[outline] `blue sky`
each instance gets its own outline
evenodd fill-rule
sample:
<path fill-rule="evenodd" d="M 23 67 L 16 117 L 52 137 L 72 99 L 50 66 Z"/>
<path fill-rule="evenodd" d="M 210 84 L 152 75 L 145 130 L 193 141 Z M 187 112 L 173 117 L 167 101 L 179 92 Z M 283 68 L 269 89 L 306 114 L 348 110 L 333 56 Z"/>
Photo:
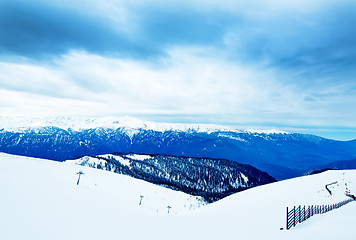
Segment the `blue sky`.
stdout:
<path fill-rule="evenodd" d="M 31 115 L 36 116 L 117 116 L 128 115 L 155 121 L 195 123 L 214 123 L 240 128 L 271 128 L 316 134 L 327 137 L 344 140 L 356 138 L 356 30 L 356 2 L 349 0 L 300 1 L 264 0 L 257 1 L 197 0 L 165 1 L 155 0 L 127 1 L 105 0 L 52 1 L 36 0 L 0 0 L 0 113 L 5 116 Z"/>

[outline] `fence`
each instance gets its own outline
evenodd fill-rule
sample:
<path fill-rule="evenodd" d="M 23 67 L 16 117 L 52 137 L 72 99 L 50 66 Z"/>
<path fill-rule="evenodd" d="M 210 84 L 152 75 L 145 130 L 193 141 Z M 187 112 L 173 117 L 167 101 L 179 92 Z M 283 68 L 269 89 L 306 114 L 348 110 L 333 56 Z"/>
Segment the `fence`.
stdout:
<path fill-rule="evenodd" d="M 352 199 L 348 199 L 338 203 L 329 205 L 314 205 L 306 207 L 305 204 L 302 208 L 300 204 L 299 207 L 295 207 L 290 210 L 289 210 L 287 206 L 286 228 L 288 230 L 293 227 L 294 227 L 299 223 L 303 222 L 312 216 L 316 214 L 322 214 L 328 212 L 332 210 L 340 207 L 354 200 Z"/>

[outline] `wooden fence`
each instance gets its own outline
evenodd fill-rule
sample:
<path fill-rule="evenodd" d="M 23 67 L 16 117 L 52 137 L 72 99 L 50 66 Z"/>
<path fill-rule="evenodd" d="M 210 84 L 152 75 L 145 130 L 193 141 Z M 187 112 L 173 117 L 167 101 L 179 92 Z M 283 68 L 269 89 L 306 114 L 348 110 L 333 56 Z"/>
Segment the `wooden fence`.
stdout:
<path fill-rule="evenodd" d="M 354 200 L 352 199 L 348 199 L 338 203 L 329 205 L 314 205 L 306 207 L 304 204 L 303 208 L 300 204 L 298 207 L 294 206 L 293 208 L 289 210 L 287 206 L 286 229 L 288 230 L 293 227 L 294 227 L 299 223 L 303 222 L 312 216 L 316 214 L 322 214 L 328 212 L 332 210 L 340 207 Z"/>

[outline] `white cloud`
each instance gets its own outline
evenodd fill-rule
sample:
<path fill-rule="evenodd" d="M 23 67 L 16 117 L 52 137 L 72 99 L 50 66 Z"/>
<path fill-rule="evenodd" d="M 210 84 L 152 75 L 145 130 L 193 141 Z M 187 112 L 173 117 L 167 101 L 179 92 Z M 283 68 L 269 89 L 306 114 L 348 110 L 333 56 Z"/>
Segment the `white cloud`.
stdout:
<path fill-rule="evenodd" d="M 66 56 L 60 67 L 74 79 L 79 79 L 76 83 L 90 91 L 99 91 L 103 96 L 101 100 L 105 101 L 109 100 L 108 104 L 118 103 L 117 111 L 128 111 L 121 104 L 130 102 L 130 109 L 136 109 L 136 111 L 167 112 L 176 114 L 191 113 L 221 113 L 250 111 L 246 105 L 256 102 L 256 95 L 260 98 L 266 98 L 269 93 L 265 88 L 261 90 L 260 86 L 276 85 L 267 83 L 273 80 L 261 75 L 254 69 L 245 68 L 234 63 L 217 58 L 211 53 L 205 53 L 204 49 L 176 49 L 169 52 L 169 58 L 162 59 L 156 64 L 147 64 L 143 62 L 128 60 L 111 59 L 83 53 L 76 53 Z"/>
<path fill-rule="evenodd" d="M 204 117 L 215 123 L 249 127 L 261 125 L 270 127 L 283 126 L 340 126 L 356 127 L 354 122 L 355 114 L 353 109 L 356 104 L 355 94 L 356 86 L 349 82 L 331 85 L 312 83 L 300 86 L 297 80 L 290 79 L 292 75 L 287 71 L 271 68 L 267 68 L 263 65 L 249 65 L 227 60 L 224 52 L 209 48 L 173 48 L 168 51 L 168 56 L 151 62 L 135 60 L 109 58 L 82 52 L 72 52 L 59 58 L 51 65 L 38 65 L 21 63 L 0 63 L 0 111 L 2 115 L 26 115 L 41 116 L 68 115 L 81 116 L 138 115 L 165 116 L 166 121 L 172 116 L 170 122 L 182 116 L 191 116 L 188 121 L 194 121 L 194 115 L 199 123 Z"/>
<path fill-rule="evenodd" d="M 287 88 L 274 79 L 274 73 L 242 65 L 224 60 L 220 53 L 210 49 L 185 49 L 179 48 L 169 51 L 169 56 L 161 59 L 154 63 L 149 63 L 138 61 L 107 58 L 82 52 L 73 52 L 58 59 L 54 66 L 39 66 L 1 63 L 0 86 L 8 91 L 31 93 L 46 102 L 41 108 L 56 108 L 59 101 L 67 102 L 71 99 L 89 102 L 86 110 L 82 108 L 78 111 L 74 107 L 68 108 L 68 114 L 84 113 L 91 114 L 164 113 L 173 114 L 246 114 L 256 111 L 267 111 L 272 112 L 284 110 L 289 111 L 279 99 L 288 101 L 290 92 Z M 104 106 L 97 109 L 90 107 L 90 102 L 95 102 Z M 27 97 L 23 95 L 17 99 L 20 107 L 22 101 L 27 102 Z M 53 106 L 45 98 L 56 98 Z M 21 112 L 21 106 L 17 111 Z"/>
<path fill-rule="evenodd" d="M 205 116 L 213 122 L 221 124 L 243 125 L 252 124 L 287 126 L 347 126 L 355 128 L 356 84 L 353 78 L 353 29 L 346 19 L 352 19 L 352 10 L 343 16 L 345 6 L 354 6 L 351 0 L 338 1 L 262 0 L 258 1 L 198 0 L 165 1 L 161 0 L 138 0 L 128 1 L 106 0 L 55 1 L 33 0 L 32 4 L 44 12 L 50 4 L 59 9 L 68 8 L 78 17 L 85 15 L 88 21 L 116 30 L 125 41 L 121 42 L 112 39 L 113 45 L 107 49 L 101 48 L 106 39 L 104 33 L 98 48 L 90 41 L 83 45 L 84 39 L 93 39 L 90 34 L 75 42 L 70 36 L 56 43 L 72 41 L 80 45 L 71 45 L 51 56 L 56 59 L 21 60 L 16 62 L 18 56 L 12 56 L 12 61 L 0 60 L 0 115 L 131 115 L 172 116 L 173 120 L 178 116 Z M 209 34 L 201 34 L 199 42 L 190 33 L 185 36 L 185 25 L 189 26 L 190 21 L 198 21 Z M 173 24 L 180 23 L 181 31 L 174 38 L 182 38 L 175 41 L 160 39 L 170 34 L 170 24 L 161 30 L 160 20 Z M 189 15 L 199 15 L 197 19 L 189 18 L 183 24 L 184 14 L 175 16 L 165 14 L 181 8 Z M 56 11 L 52 9 L 53 14 L 57 13 L 59 23 L 67 11 Z M 335 14 L 331 14 L 337 4 L 344 5 Z M 40 51 L 41 44 L 34 44 L 31 50 Z M 144 25 L 145 21 L 156 17 L 156 21 Z M 209 21 L 215 22 L 219 27 L 212 29 Z M 205 43 L 205 36 L 217 35 Z M 57 56 L 69 49 L 73 50 L 62 56 Z M 52 37 L 54 50 L 57 37 Z M 194 33 L 201 27 L 195 28 L 189 30 Z M 146 7 L 152 8 L 158 11 L 147 11 Z M 43 9 L 39 6 L 41 2 L 45 2 Z M 125 52 L 125 42 L 130 49 Z M 335 21 L 344 17 L 346 21 Z M 120 59 L 114 54 L 122 54 Z M 30 32 L 37 29 L 24 29 Z M 42 40 L 34 38 L 36 43 Z M 109 58 L 112 49 L 116 49 Z M 84 49 L 88 52 L 73 49 Z M 222 22 L 218 19 L 226 17 Z"/>

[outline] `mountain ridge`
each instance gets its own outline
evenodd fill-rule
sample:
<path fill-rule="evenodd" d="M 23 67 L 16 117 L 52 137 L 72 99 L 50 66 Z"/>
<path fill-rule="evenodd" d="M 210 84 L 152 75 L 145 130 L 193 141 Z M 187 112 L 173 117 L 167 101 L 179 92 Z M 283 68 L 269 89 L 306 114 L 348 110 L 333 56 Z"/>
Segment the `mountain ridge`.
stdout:
<path fill-rule="evenodd" d="M 277 181 L 267 174 L 249 165 L 239 163 L 223 159 L 196 158 L 188 157 L 181 157 L 157 154 L 153 155 L 125 154 L 119 153 L 114 154 L 110 154 L 95 156 L 85 156 L 76 160 L 67 160 L 66 162 L 89 167 L 100 169 L 126 175 L 153 183 L 159 185 L 184 192 L 188 194 L 202 197 L 209 202 L 213 202 L 232 194 L 253 187 Z"/>
<path fill-rule="evenodd" d="M 19 132 L 19 133 L 46 127 L 55 127 L 69 131 L 81 131 L 90 129 L 101 128 L 117 129 L 120 128 L 127 130 L 134 129 L 151 130 L 160 132 L 169 131 L 177 131 L 184 132 L 188 131 L 202 132 L 223 131 L 245 133 L 243 132 L 274 134 L 278 133 L 289 134 L 289 132 L 282 131 L 274 129 L 265 130 L 249 129 L 242 130 L 215 124 L 173 123 L 145 121 L 135 118 L 126 116 L 124 117 L 112 117 L 90 118 L 76 117 L 72 118 L 68 117 L 38 118 L 29 118 L 21 117 L 23 118 L 0 117 L 0 130 L 12 132 Z"/>
<path fill-rule="evenodd" d="M 351 159 L 356 158 L 356 141 L 339 141 L 323 138 L 315 135 L 270 131 L 264 132 L 231 130 L 211 128 L 211 126 L 197 125 L 195 130 L 188 127 L 192 125 L 181 125 L 187 128 L 178 128 L 158 127 L 160 131 L 150 129 L 125 127 L 119 123 L 114 127 L 110 125 L 76 131 L 72 128 L 64 129 L 54 126 L 42 127 L 38 123 L 30 125 L 33 127 L 18 127 L 21 131 L 17 132 L 4 125 L 0 125 L 0 151 L 13 154 L 44 158 L 59 161 L 79 158 L 88 155 L 94 155 L 110 154 L 115 152 L 145 154 L 162 154 L 186 157 L 198 157 L 226 159 L 253 166 L 268 173 L 277 179 L 284 179 L 299 176 L 311 169 L 342 159 Z M 72 126 L 80 126 L 74 122 Z M 12 127 L 19 123 L 13 122 Z M 139 126 L 134 121 L 133 126 Z M 125 119 L 130 122 L 131 118 Z"/>

